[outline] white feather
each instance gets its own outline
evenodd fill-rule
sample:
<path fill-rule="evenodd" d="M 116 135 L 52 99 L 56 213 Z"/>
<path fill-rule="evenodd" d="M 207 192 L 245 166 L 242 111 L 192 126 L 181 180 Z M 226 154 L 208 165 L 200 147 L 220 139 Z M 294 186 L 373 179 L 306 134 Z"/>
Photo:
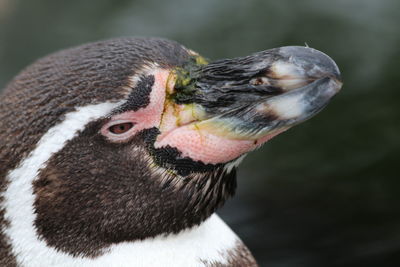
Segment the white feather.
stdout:
<path fill-rule="evenodd" d="M 247 154 L 245 154 L 241 156 L 235 160 L 226 164 L 225 163 L 224 170 L 227 172 L 225 173 L 230 173 L 234 168 L 238 167 L 243 160 Z"/>

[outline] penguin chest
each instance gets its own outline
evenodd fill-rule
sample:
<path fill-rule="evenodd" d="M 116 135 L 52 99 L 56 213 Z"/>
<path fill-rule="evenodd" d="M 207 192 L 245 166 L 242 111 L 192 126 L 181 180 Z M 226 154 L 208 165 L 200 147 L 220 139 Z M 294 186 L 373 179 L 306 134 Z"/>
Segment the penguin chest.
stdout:
<path fill-rule="evenodd" d="M 92 260 L 77 259 L 80 266 L 111 266 L 152 266 L 156 267 L 173 266 L 230 266 L 229 261 L 233 257 L 238 246 L 241 242 L 228 226 L 214 213 L 210 218 L 200 225 L 183 231 L 178 234 L 165 236 L 158 236 L 154 238 L 149 238 L 142 241 L 130 242 L 122 243 L 111 247 L 108 252 L 97 258 Z"/>

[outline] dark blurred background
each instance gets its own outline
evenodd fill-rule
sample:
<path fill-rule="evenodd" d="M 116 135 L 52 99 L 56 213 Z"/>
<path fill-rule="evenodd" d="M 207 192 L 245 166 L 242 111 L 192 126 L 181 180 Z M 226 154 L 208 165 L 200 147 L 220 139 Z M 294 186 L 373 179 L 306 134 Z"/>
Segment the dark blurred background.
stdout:
<path fill-rule="evenodd" d="M 340 67 L 344 81 L 343 91 L 319 115 L 272 140 L 261 149 L 250 154 L 242 164 L 239 174 L 237 195 L 219 213 L 253 251 L 261 266 L 279 267 L 288 266 L 320 267 L 325 266 L 400 266 L 400 108 L 399 104 L 400 96 L 400 0 L 331 0 L 279 1 L 251 0 L 243 1 L 221 0 L 173 0 L 165 1 L 149 0 L 141 1 L 119 0 L 65 1 L 45 0 L 0 0 L 0 89 L 24 67 L 36 59 L 54 51 L 87 42 L 119 36 L 159 36 L 173 39 L 211 59 L 241 56 L 261 50 L 288 45 L 308 45 L 329 54 Z"/>

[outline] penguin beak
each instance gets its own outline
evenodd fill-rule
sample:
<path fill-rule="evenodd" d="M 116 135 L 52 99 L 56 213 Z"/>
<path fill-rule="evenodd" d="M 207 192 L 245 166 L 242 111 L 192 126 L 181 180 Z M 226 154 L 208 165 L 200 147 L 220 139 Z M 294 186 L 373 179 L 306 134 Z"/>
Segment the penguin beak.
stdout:
<path fill-rule="evenodd" d="M 253 55 L 253 57 L 261 56 L 261 60 L 253 59 L 245 67 L 241 75 L 245 76 L 255 70 L 257 74 L 237 83 L 233 75 L 232 82 L 226 82 L 219 88 L 214 88 L 213 98 L 208 103 L 209 98 L 204 98 L 199 101 L 198 110 L 202 110 L 204 119 L 196 124 L 197 128 L 213 134 L 233 139 L 257 140 L 269 135 L 275 135 L 312 117 L 324 108 L 335 94 L 341 89 L 342 85 L 339 69 L 333 60 L 322 52 L 306 47 L 289 46 L 271 50 L 258 55 Z M 236 101 L 231 105 L 225 100 L 229 96 Z"/>
<path fill-rule="evenodd" d="M 193 71 L 180 72 L 189 75 L 180 77 L 175 71 L 171 74 L 174 86 L 167 87 L 167 95 L 161 123 L 159 128 L 160 134 L 154 144 L 155 148 L 165 148 L 172 147 L 177 149 L 183 157 L 209 164 L 225 163 L 236 159 L 261 145 L 273 137 L 289 128 L 310 118 L 323 109 L 342 86 L 339 70 L 334 61 L 326 55 L 314 49 L 306 47 L 284 47 L 256 53 L 247 57 L 217 61 L 199 67 Z"/>

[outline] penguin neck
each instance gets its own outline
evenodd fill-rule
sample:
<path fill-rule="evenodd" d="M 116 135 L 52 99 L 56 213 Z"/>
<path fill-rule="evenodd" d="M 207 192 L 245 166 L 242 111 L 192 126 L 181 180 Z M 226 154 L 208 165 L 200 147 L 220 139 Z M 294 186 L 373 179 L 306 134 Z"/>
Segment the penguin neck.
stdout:
<path fill-rule="evenodd" d="M 47 248 L 65 253 L 72 256 L 99 257 L 115 244 L 141 242 L 158 236 L 173 235 L 199 225 L 211 215 L 234 191 L 236 183 L 235 170 L 223 168 L 216 170 L 212 175 L 208 175 L 182 183 L 172 180 L 167 183 L 160 183 L 160 177 L 154 172 L 144 171 L 148 161 L 139 152 L 136 159 L 137 166 L 127 169 L 128 177 L 112 177 L 113 169 L 93 173 L 91 169 L 84 171 L 86 166 L 100 157 L 94 150 L 92 155 L 78 150 L 88 143 L 87 137 L 93 129 L 86 127 L 89 122 L 106 114 L 118 104 L 102 104 L 86 106 L 66 115 L 65 120 L 50 129 L 40 140 L 33 151 L 19 165 L 7 175 L 7 187 L 4 195 L 5 218 L 8 224 L 4 231 L 14 250 L 21 254 L 30 253 L 31 244 L 36 244 L 38 248 Z M 83 157 L 72 166 L 63 154 Z M 122 158 L 112 158 L 109 166 L 124 164 Z"/>
<path fill-rule="evenodd" d="M 177 235 L 200 225 L 212 215 L 233 193 L 236 183 L 235 170 L 227 173 L 223 170 L 219 170 L 209 177 L 204 177 L 187 181 L 180 181 L 171 180 L 160 182 L 160 177 L 136 176 L 136 182 L 122 191 L 120 186 L 113 189 L 109 186 L 106 186 L 108 192 L 95 191 L 99 196 L 98 203 L 93 203 L 94 196 L 89 192 L 90 198 L 85 198 L 80 190 L 68 190 L 68 196 L 74 199 L 70 202 L 57 204 L 57 198 L 49 198 L 40 188 L 51 180 L 54 175 L 60 175 L 52 171 L 55 162 L 50 161 L 47 167 L 40 172 L 39 177 L 34 184 L 35 198 L 34 208 L 36 213 L 35 227 L 39 236 L 45 239 L 48 245 L 62 250 L 73 255 L 83 254 L 87 256 L 94 257 L 102 255 L 106 249 L 116 244 L 141 242 L 159 236 Z M 82 177 L 67 177 L 71 180 L 80 179 Z"/>

